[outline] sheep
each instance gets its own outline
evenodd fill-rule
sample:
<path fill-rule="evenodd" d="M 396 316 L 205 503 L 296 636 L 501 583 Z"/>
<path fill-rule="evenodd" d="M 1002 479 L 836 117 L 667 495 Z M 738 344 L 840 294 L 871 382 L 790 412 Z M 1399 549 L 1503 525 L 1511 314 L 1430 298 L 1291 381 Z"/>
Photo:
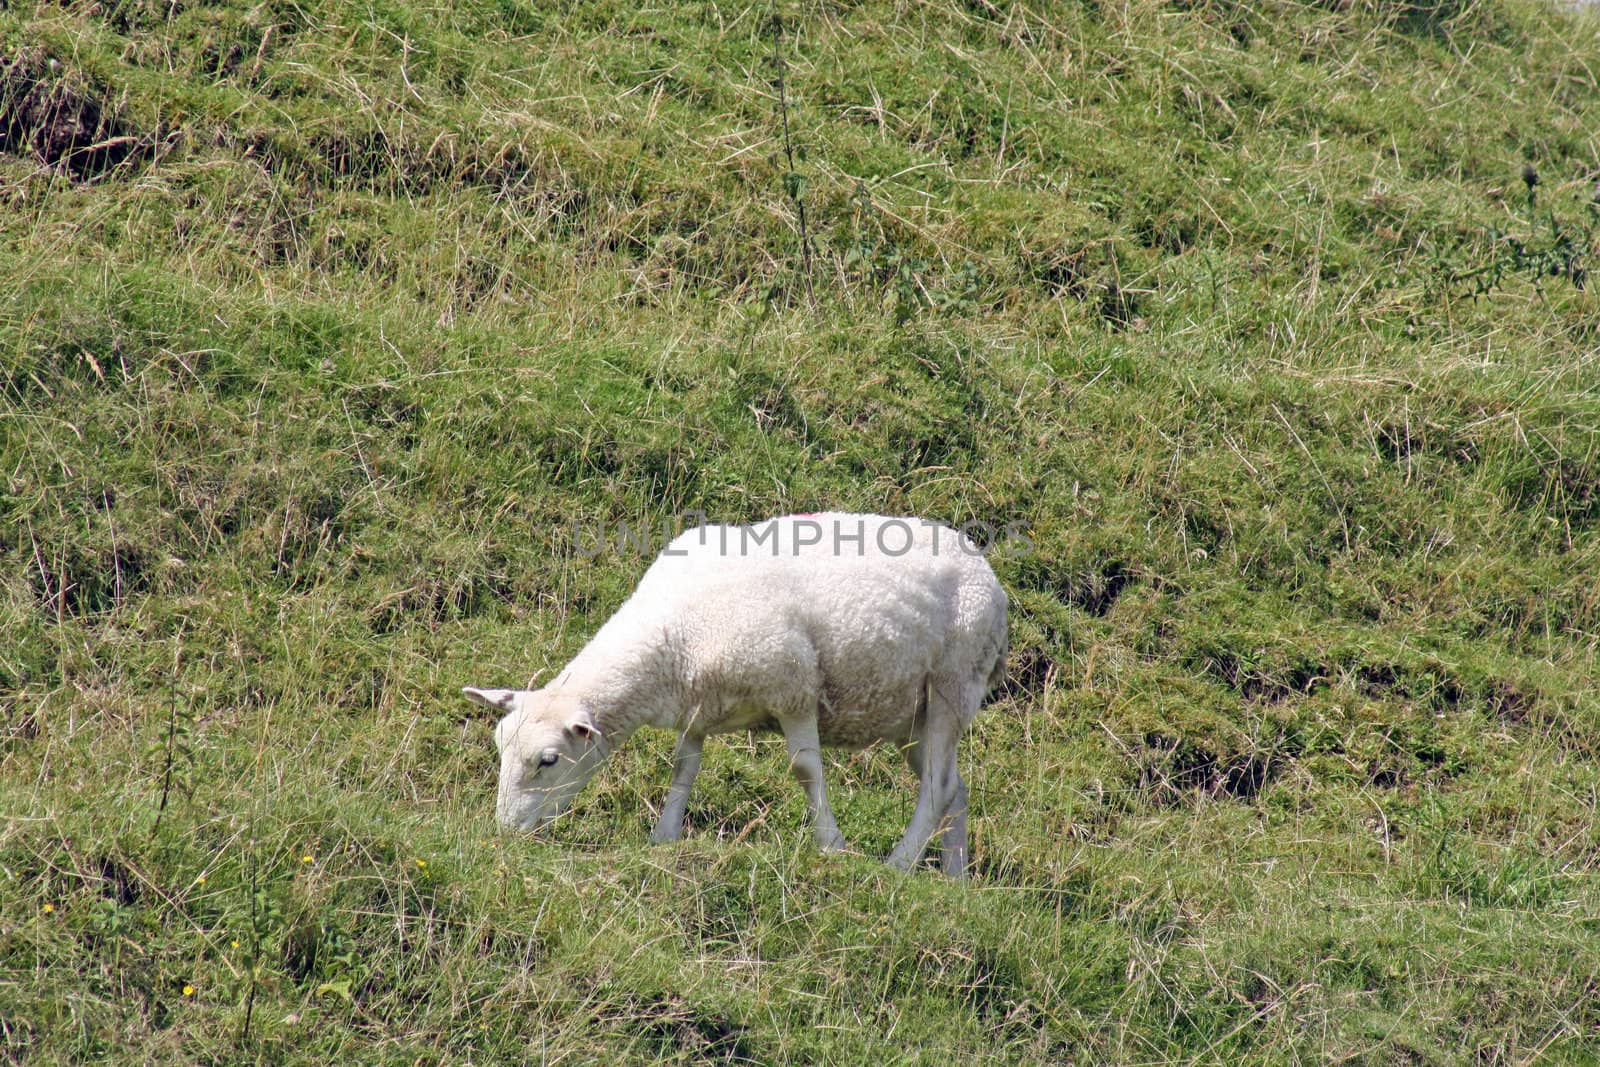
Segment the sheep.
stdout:
<path fill-rule="evenodd" d="M 752 526 L 701 526 L 679 534 L 650 566 L 633 594 L 550 684 L 536 690 L 463 688 L 466 697 L 503 714 L 494 732 L 501 763 L 496 817 L 508 829 L 535 830 L 559 816 L 609 755 L 642 726 L 677 732 L 671 783 L 650 840 L 678 840 L 707 735 L 740 731 L 782 731 L 792 772 L 805 793 L 817 847 L 828 852 L 847 848 L 825 794 L 820 746 L 857 750 L 883 740 L 898 746 L 921 784 L 910 824 L 886 862 L 905 871 L 917 863 L 941 826 L 940 866 L 951 876 L 964 878 L 967 867 L 967 789 L 957 767 L 956 745 L 1003 674 L 1007 643 L 1007 596 L 974 542 L 948 526 L 921 519 L 825 513 L 774 518 Z"/>

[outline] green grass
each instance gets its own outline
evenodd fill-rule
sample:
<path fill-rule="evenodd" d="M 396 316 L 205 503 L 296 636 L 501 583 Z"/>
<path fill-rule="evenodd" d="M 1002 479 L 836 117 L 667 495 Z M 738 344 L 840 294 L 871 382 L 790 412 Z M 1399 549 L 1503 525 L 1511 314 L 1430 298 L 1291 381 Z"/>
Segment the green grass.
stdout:
<path fill-rule="evenodd" d="M 0 967 L 0 1048 L 11 1062 L 1588 1063 L 1600 1055 L 1600 585 L 1600 370 L 1595 297 L 1508 250 L 1555 248 L 1546 213 L 1594 255 L 1600 43 L 1595 21 L 1534 3 L 812 3 L 782 9 L 797 187 L 786 175 L 767 8 L 471 1 L 452 5 L 124 1 L 16 4 L 0 10 Z M 667 781 L 670 737 L 638 737 L 543 840 L 495 831 L 492 724 L 455 695 L 462 684 L 513 685 L 560 666 L 626 596 L 647 561 L 574 545 L 572 525 L 661 523 L 691 508 L 730 522 L 826 506 L 1024 525 L 1035 551 L 996 559 L 1014 606 L 1010 682 L 965 743 L 976 870 L 966 886 L 880 864 L 910 815 L 913 783 L 893 753 L 836 754 L 829 788 L 855 856 L 815 855 L 777 741 L 712 746 L 681 845 L 644 844 Z M 807 208 L 816 301 L 806 299 L 794 190 Z M 1538 172 L 1533 225 L 1521 171 Z"/>

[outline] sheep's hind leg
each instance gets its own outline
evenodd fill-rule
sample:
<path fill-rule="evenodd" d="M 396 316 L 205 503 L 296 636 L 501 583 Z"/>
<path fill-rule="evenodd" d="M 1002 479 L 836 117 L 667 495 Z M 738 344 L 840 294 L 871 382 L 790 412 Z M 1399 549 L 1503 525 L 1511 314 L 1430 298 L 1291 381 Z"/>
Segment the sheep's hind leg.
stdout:
<path fill-rule="evenodd" d="M 681 839 L 688 800 L 693 782 L 699 770 L 703 740 L 686 734 L 680 737 L 674 755 L 674 774 L 665 802 L 650 838 L 653 844 Z"/>
<path fill-rule="evenodd" d="M 816 716 L 782 720 L 781 725 L 786 739 L 792 772 L 806 794 L 817 845 L 822 851 L 842 851 L 848 846 L 838 826 L 826 796 Z"/>

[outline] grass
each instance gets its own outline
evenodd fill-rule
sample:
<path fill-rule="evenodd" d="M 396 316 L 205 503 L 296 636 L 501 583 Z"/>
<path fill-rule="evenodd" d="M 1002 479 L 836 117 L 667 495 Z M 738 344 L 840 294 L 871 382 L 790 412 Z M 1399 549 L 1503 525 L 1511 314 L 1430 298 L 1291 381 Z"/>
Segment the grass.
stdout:
<path fill-rule="evenodd" d="M 168 1062 L 1592 1063 L 1600 1044 L 1600 693 L 1600 426 L 1594 300 L 1569 257 L 1593 256 L 1597 23 L 1542 3 L 815 3 L 782 8 L 472 1 L 453 5 L 114 1 L 0 9 L 0 838 L 0 1046 L 9 1060 Z M 976 868 L 969 886 L 881 865 L 911 811 L 912 782 L 891 753 L 836 754 L 829 786 L 854 855 L 815 855 L 775 742 L 737 740 L 710 748 L 683 844 L 643 843 L 668 777 L 669 737 L 637 738 L 543 840 L 494 831 L 491 724 L 454 695 L 461 684 L 514 685 L 559 667 L 626 596 L 647 561 L 574 541 L 573 526 L 661 524 L 690 509 L 727 521 L 828 506 L 1020 525 L 1034 549 L 995 560 L 1014 605 L 1009 682 L 965 744 Z"/>

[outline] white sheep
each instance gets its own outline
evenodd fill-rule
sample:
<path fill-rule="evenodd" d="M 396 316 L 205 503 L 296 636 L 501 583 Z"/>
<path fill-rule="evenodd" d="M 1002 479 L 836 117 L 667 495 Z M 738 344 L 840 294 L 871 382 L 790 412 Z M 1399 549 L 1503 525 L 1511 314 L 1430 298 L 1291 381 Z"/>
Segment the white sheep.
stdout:
<path fill-rule="evenodd" d="M 536 829 L 558 816 L 611 752 L 643 725 L 677 732 L 673 779 L 651 840 L 678 840 L 707 734 L 778 729 L 786 738 L 792 772 L 805 791 L 818 847 L 827 851 L 846 847 L 826 798 L 820 745 L 859 749 L 880 740 L 896 743 L 922 782 L 911 823 L 887 862 L 909 870 L 942 826 L 941 861 L 944 871 L 960 878 L 967 868 L 967 790 L 957 767 L 956 744 L 1003 673 L 1007 638 L 1007 598 L 977 546 L 951 527 L 921 519 L 830 513 L 772 519 L 754 526 L 703 526 L 681 533 L 651 565 L 632 596 L 552 682 L 539 690 L 462 690 L 468 698 L 505 713 L 494 734 L 502 758 L 496 816 L 509 828 Z"/>

